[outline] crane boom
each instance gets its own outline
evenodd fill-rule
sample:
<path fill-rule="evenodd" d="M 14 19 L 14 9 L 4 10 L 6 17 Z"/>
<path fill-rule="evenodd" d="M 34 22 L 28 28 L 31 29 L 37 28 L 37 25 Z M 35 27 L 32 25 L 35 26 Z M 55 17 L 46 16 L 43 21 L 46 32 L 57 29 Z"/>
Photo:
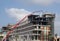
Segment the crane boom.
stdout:
<path fill-rule="evenodd" d="M 17 27 L 24 19 L 30 15 L 33 15 L 31 14 L 30 14 L 26 16 L 22 19 L 16 24 L 13 26 L 11 31 L 8 31 L 6 37 L 3 37 L 5 38 L 1 41 L 6 41 L 6 40 L 10 33 L 11 34 L 13 31 L 13 29 L 17 28 Z"/>

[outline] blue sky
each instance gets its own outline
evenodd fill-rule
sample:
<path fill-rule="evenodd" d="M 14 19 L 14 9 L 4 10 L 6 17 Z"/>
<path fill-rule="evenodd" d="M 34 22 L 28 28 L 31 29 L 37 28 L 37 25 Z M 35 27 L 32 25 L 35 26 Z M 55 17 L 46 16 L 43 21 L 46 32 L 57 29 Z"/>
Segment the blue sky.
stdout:
<path fill-rule="evenodd" d="M 35 11 L 39 10 L 37 11 L 42 10 L 45 12 L 45 11 L 52 12 L 56 14 L 55 25 L 55 33 L 56 33 L 60 34 L 59 30 L 60 32 L 60 27 L 59 29 L 60 25 L 60 18 L 59 20 L 60 16 L 60 0 L 41 0 L 43 1 L 39 0 L 0 0 L 0 28 L 2 26 L 6 26 L 8 24 L 14 24 L 18 21 L 20 21 L 18 20 L 24 17 L 22 16 L 28 15 L 25 13 L 29 13 L 33 11 Z M 17 13 L 16 14 L 16 12 L 17 12 Z"/>

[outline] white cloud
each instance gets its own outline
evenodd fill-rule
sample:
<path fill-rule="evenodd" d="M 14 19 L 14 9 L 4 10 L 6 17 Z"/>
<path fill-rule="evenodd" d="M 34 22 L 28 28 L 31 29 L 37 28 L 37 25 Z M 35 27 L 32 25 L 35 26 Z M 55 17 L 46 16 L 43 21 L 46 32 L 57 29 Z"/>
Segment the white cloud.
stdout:
<path fill-rule="evenodd" d="M 33 0 L 33 3 L 44 5 L 47 5 L 52 3 L 54 1 L 52 0 Z"/>
<path fill-rule="evenodd" d="M 25 16 L 29 14 L 30 14 L 30 12 L 24 9 L 12 8 L 8 9 L 6 9 L 6 11 L 8 14 L 9 15 L 17 20 L 20 20 Z"/>
<path fill-rule="evenodd" d="M 24 9 L 12 8 L 8 9 L 6 9 L 6 11 L 8 14 L 9 15 L 17 20 L 19 20 L 23 18 L 25 16 L 31 13 L 31 12 L 28 11 Z M 60 25 L 60 21 L 59 17 L 60 19 L 60 14 L 56 14 L 55 21 L 55 33 L 59 33 L 60 27 L 59 29 Z"/>
<path fill-rule="evenodd" d="M 55 3 L 60 3 L 60 0 L 30 0 L 29 2 L 36 4 L 47 6 L 47 5 L 51 5 Z"/>
<path fill-rule="evenodd" d="M 55 32 L 59 34 L 60 28 L 60 21 L 59 17 L 60 19 L 60 14 L 56 14 L 55 21 Z"/>
<path fill-rule="evenodd" d="M 47 6 L 54 5 L 55 3 L 59 4 L 58 3 L 60 4 L 60 0 L 17 0 L 15 1 L 21 2 L 26 5 L 36 5 Z"/>

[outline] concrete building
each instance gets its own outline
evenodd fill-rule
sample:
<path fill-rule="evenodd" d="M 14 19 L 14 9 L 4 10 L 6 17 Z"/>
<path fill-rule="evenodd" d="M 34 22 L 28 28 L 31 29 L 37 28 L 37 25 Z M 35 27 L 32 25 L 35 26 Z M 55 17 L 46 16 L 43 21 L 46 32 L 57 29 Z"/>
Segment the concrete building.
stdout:
<path fill-rule="evenodd" d="M 5 36 L 6 36 L 7 32 L 11 30 L 11 28 L 13 25 L 8 24 L 7 26 L 3 26 L 1 29 L 1 33 L 2 31 L 1 35 L 3 35 L 3 39 L 2 37 L 3 40 Z M 9 39 L 6 40 L 9 41 Z"/>
<path fill-rule="evenodd" d="M 55 14 L 43 14 L 42 16 L 38 15 L 31 15 L 27 17 L 28 19 L 22 22 L 18 27 L 13 30 L 15 31 L 11 33 L 9 37 L 9 40 L 12 41 L 53 41 L 54 35 L 54 22 Z"/>
<path fill-rule="evenodd" d="M 3 36 L 2 32 L 0 27 L 0 41 L 2 41 L 2 39 L 4 35 Z"/>
<path fill-rule="evenodd" d="M 0 33 L 0 41 L 2 41 L 2 40 L 5 35 L 1 32 Z"/>
<path fill-rule="evenodd" d="M 54 41 L 60 41 L 60 36 L 54 36 Z"/>
<path fill-rule="evenodd" d="M 5 35 L 2 31 L 2 28 L 0 28 L 0 41 L 2 41 L 2 40 Z"/>

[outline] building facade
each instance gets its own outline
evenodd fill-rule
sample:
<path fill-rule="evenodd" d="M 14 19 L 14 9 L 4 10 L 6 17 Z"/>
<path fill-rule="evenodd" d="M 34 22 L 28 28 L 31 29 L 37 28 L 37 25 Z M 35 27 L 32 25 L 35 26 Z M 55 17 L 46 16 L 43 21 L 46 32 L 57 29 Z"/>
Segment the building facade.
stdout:
<path fill-rule="evenodd" d="M 0 41 L 2 41 L 2 39 L 4 35 L 3 36 L 2 31 L 0 27 Z"/>
<path fill-rule="evenodd" d="M 3 35 L 2 41 L 6 36 L 7 32 L 11 30 L 11 28 L 13 25 L 8 24 L 7 26 L 3 26 L 1 29 L 1 35 Z M 9 41 L 9 39 L 6 40 Z"/>
<path fill-rule="evenodd" d="M 60 41 L 60 36 L 54 36 L 54 41 Z"/>
<path fill-rule="evenodd" d="M 38 15 L 31 15 L 27 17 L 29 19 L 27 19 L 21 23 L 18 27 L 14 29 L 14 31 L 10 34 L 9 39 L 11 41 L 53 41 L 54 35 L 54 22 L 55 14 L 43 14 L 42 16 Z"/>

